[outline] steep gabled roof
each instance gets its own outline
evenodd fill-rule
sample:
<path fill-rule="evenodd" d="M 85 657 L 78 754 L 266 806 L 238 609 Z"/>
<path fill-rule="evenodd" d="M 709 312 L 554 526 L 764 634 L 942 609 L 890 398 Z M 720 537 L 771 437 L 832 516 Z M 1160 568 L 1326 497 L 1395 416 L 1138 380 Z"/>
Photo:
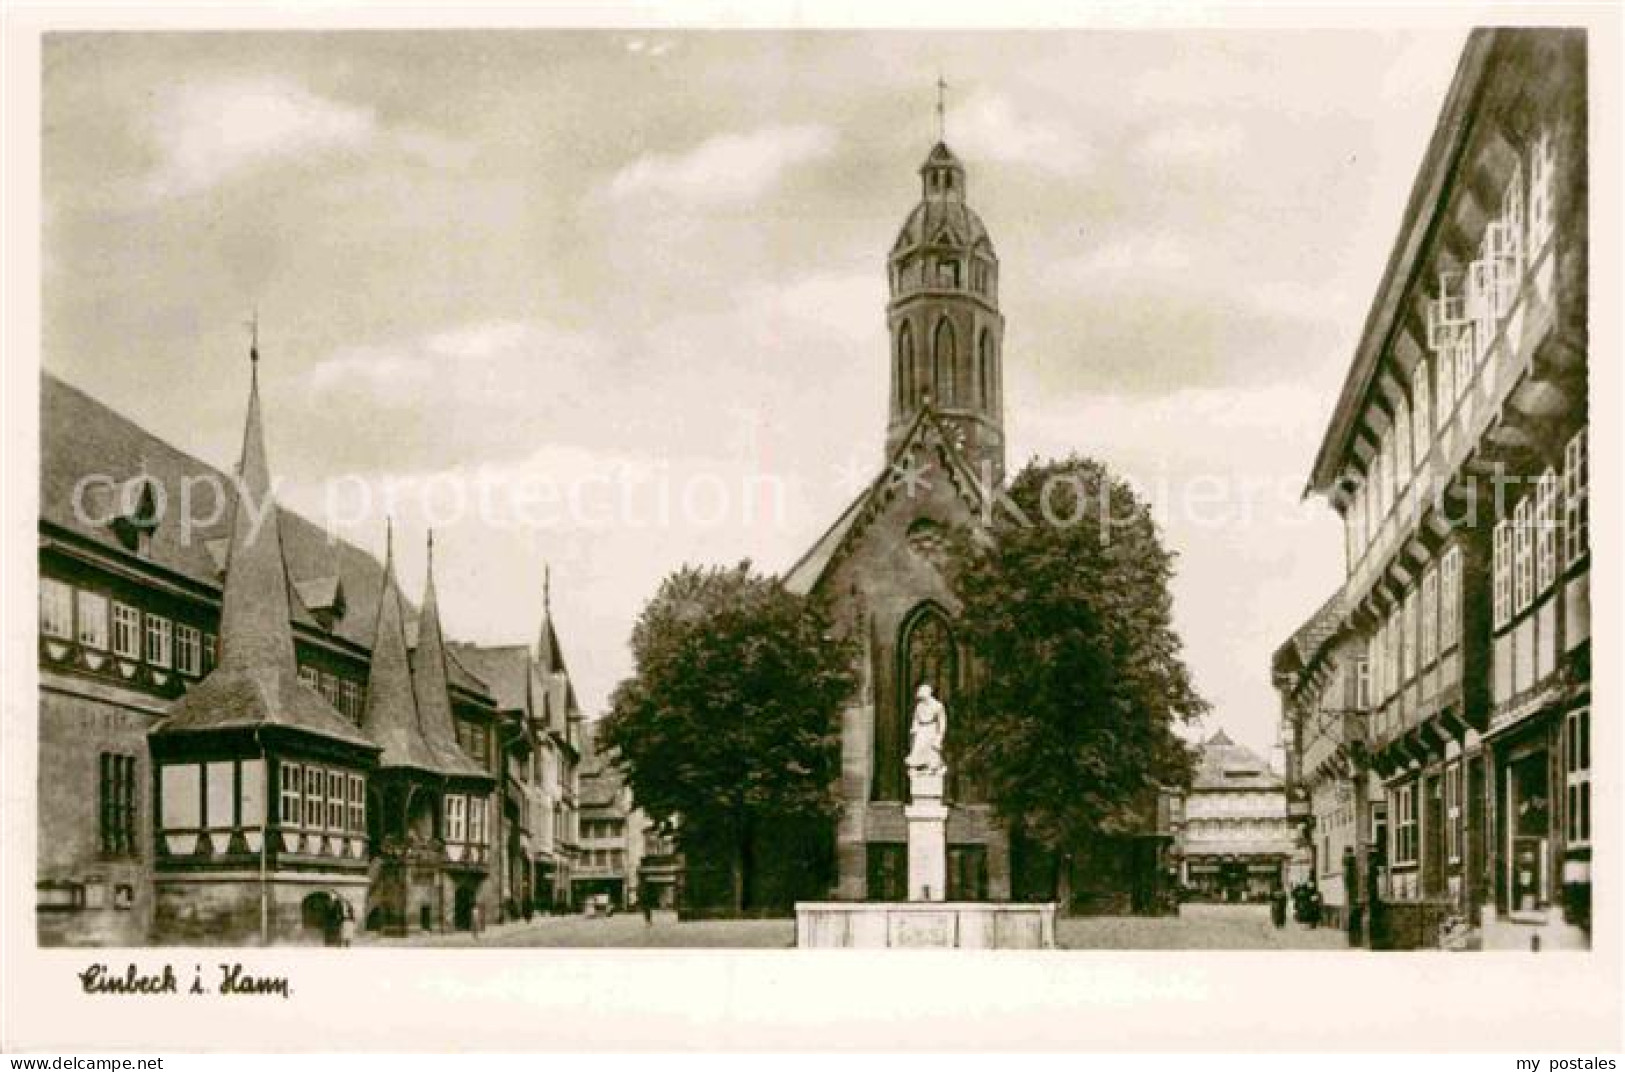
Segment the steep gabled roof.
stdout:
<path fill-rule="evenodd" d="M 973 514 L 979 514 L 989 493 L 964 459 L 931 403 L 927 401 L 878 474 L 825 532 L 784 575 L 783 584 L 787 590 L 800 595 L 810 594 L 883 507 L 893 498 L 900 483 L 899 464 L 913 449 L 927 443 L 938 451 L 939 458 Z"/>
<path fill-rule="evenodd" d="M 384 592 L 379 605 L 362 725 L 368 736 L 384 748 L 380 761 L 383 767 L 412 769 L 438 774 L 442 765 L 421 730 L 404 628 L 402 601 L 395 575 L 391 536 L 387 542 Z"/>
<path fill-rule="evenodd" d="M 419 619 L 419 638 L 411 660 L 411 680 L 421 732 L 442 773 L 458 777 L 491 778 L 490 774 L 471 759 L 457 742 L 450 697 L 446 649 L 441 628 L 433 570 L 433 541 L 431 533 L 428 545 L 427 575 L 422 609 Z"/>
<path fill-rule="evenodd" d="M 41 380 L 40 522 L 120 555 L 130 554 L 112 526 L 95 522 L 113 510 L 115 493 L 93 484 L 84 511 L 74 508 L 76 489 L 85 477 L 106 473 L 118 487 L 137 479 L 157 485 L 169 512 L 159 517 L 142 558 L 156 568 L 179 576 L 212 593 L 222 589 L 237 494 L 235 481 L 207 463 L 175 447 L 70 384 L 42 370 Z M 291 591 L 286 600 L 292 622 L 364 649 L 371 649 L 384 585 L 383 565 L 369 552 L 336 536 L 294 512 L 280 507 L 264 523 L 276 525 Z M 452 684 L 484 696 L 486 684 L 453 662 L 450 668 Z M 326 625 L 309 608 L 321 609 L 341 592 L 346 612 Z M 414 644 L 417 612 L 412 604 L 401 597 L 408 647 Z M 177 517 L 185 486 L 195 514 L 188 533 Z M 226 502 L 215 504 L 208 490 L 221 487 Z"/>
<path fill-rule="evenodd" d="M 239 471 L 241 491 L 233 505 L 220 624 L 218 666 L 202 682 L 179 698 L 153 732 L 158 735 L 188 734 L 215 730 L 275 726 L 370 749 L 376 747 L 325 699 L 298 677 L 292 633 L 288 578 L 283 554 L 277 506 L 272 492 L 257 380 L 257 356 L 255 352 Z"/>
<path fill-rule="evenodd" d="M 530 700 L 529 681 L 531 654 L 528 645 L 483 646 L 454 642 L 448 645 L 448 654 L 453 661 L 468 667 L 485 682 L 499 710 L 529 713 Z"/>
<path fill-rule="evenodd" d="M 1277 650 L 1271 663 L 1276 673 L 1289 673 L 1308 667 L 1315 661 L 1328 641 L 1337 635 L 1341 623 L 1344 607 L 1343 594 L 1340 588 L 1318 608 Z"/>

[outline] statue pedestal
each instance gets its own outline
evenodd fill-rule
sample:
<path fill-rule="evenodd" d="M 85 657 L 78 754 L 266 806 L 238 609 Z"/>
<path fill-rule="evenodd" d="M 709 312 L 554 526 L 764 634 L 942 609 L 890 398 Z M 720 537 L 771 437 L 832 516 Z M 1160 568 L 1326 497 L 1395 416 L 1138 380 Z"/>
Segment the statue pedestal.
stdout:
<path fill-rule="evenodd" d="M 942 800 L 943 776 L 910 772 L 911 803 L 905 806 L 904 811 L 908 826 L 908 899 L 914 902 L 945 901 L 947 874 L 945 827 L 948 811 Z"/>

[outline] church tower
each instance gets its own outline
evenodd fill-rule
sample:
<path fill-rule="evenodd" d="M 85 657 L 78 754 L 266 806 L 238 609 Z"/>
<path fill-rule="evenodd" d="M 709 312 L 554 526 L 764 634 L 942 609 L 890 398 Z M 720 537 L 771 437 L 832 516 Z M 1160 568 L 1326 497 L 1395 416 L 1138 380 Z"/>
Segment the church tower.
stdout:
<path fill-rule="evenodd" d="M 886 457 L 893 453 L 927 404 L 952 427 L 966 460 L 979 475 L 990 465 L 993 482 L 1003 481 L 1004 441 L 1002 414 L 1002 317 L 998 307 L 998 260 L 983 223 L 966 202 L 965 167 L 941 139 L 937 141 L 921 167 L 921 199 L 906 219 L 889 256 L 889 300 L 887 311 L 891 351 L 891 388 Z"/>

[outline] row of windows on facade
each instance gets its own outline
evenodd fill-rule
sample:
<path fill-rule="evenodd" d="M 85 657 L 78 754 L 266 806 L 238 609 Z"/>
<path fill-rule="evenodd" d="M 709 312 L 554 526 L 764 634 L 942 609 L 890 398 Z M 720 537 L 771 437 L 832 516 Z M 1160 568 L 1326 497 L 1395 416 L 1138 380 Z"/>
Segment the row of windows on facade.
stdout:
<path fill-rule="evenodd" d="M 962 262 L 956 258 L 931 258 L 921 257 L 893 267 L 892 276 L 893 291 L 899 293 L 917 288 L 958 289 L 962 286 Z M 992 263 L 974 256 L 971 260 L 970 282 L 972 291 L 982 295 L 991 296 L 994 276 Z"/>
<path fill-rule="evenodd" d="M 245 760 L 164 764 L 160 769 L 162 808 L 161 828 L 167 832 L 259 826 L 262 821 L 263 760 Z M 357 772 L 311 764 L 280 762 L 277 822 L 281 829 L 344 835 L 366 834 L 365 776 Z M 445 840 L 480 844 L 486 840 L 489 802 L 479 795 L 448 794 L 442 798 Z"/>
<path fill-rule="evenodd" d="M 917 403 L 928 390 L 934 403 L 947 406 L 960 404 L 956 374 L 957 343 L 953 326 L 947 318 L 941 318 L 933 333 L 928 381 L 924 383 L 918 382 L 921 370 L 917 365 L 912 326 L 906 321 L 899 327 L 897 342 L 898 373 L 895 381 L 899 402 L 906 404 Z M 996 404 L 997 377 L 995 347 L 991 331 L 983 328 L 977 343 L 975 381 L 976 397 L 963 400 L 989 408 Z"/>
<path fill-rule="evenodd" d="M 625 855 L 623 850 L 617 849 L 586 849 L 581 853 L 579 862 L 585 867 L 602 869 L 617 870 L 623 866 Z"/>
<path fill-rule="evenodd" d="M 1278 819 L 1263 820 L 1245 819 L 1205 820 L 1189 820 L 1185 827 L 1185 838 L 1191 841 L 1223 841 L 1245 839 L 1266 839 L 1286 836 L 1290 829 L 1284 816 Z"/>
<path fill-rule="evenodd" d="M 1217 793 L 1195 792 L 1190 795 L 1186 804 L 1186 810 L 1189 817 L 1196 818 L 1207 816 L 1251 815 L 1281 811 L 1284 807 L 1284 799 L 1280 789 L 1271 791 L 1247 792 L 1226 791 Z"/>
<path fill-rule="evenodd" d="M 140 661 L 158 669 L 173 669 L 195 678 L 211 671 L 217 658 L 217 637 L 199 629 L 109 598 L 103 593 L 75 587 L 56 578 L 42 577 L 40 581 L 40 633 L 49 638 L 71 642 L 96 651 L 110 651 L 121 658 Z"/>
<path fill-rule="evenodd" d="M 162 670 L 172 669 L 190 677 L 201 677 L 213 670 L 218 658 L 218 640 L 214 634 L 113 599 L 100 592 L 75 587 L 57 578 L 40 578 L 40 629 L 45 637 L 73 642 L 92 650 L 103 651 Z M 300 676 L 354 723 L 361 723 L 366 691 L 360 683 L 306 665 L 300 667 Z"/>
<path fill-rule="evenodd" d="M 263 760 L 249 760 L 170 764 L 161 767 L 162 805 L 161 830 L 186 831 L 260 826 L 262 819 Z M 350 835 L 366 834 L 365 778 L 361 774 L 314 764 L 280 763 L 278 821 L 282 829 Z M 99 840 L 102 853 L 109 856 L 138 855 L 136 758 L 129 754 L 101 753 L 99 765 Z M 443 800 L 445 840 L 481 844 L 488 838 L 489 801 L 477 795 L 448 794 Z"/>
<path fill-rule="evenodd" d="M 1504 193 L 1501 216 L 1485 225 L 1479 256 L 1466 273 L 1441 273 L 1439 296 L 1428 301 L 1428 344 L 1434 358 L 1422 357 L 1411 372 L 1409 396 L 1401 387 L 1390 426 L 1381 436 L 1363 479 L 1354 490 L 1344 518 L 1350 572 L 1376 539 L 1377 532 L 1429 457 L 1436 435 L 1444 432 L 1459 401 L 1470 391 L 1475 373 L 1490 352 L 1499 327 L 1515 306 L 1528 262 L 1524 250 L 1538 251 L 1552 235 L 1554 170 L 1551 136 L 1544 133 L 1531 147 L 1529 212 L 1525 215 L 1522 172 L 1515 168 Z"/>
<path fill-rule="evenodd" d="M 529 808 L 530 819 L 529 828 L 539 842 L 546 843 L 573 842 L 571 818 L 575 815 L 564 804 L 555 801 L 549 805 L 539 801 L 532 801 Z"/>
<path fill-rule="evenodd" d="M 1563 823 L 1564 841 L 1569 849 L 1589 847 L 1591 838 L 1591 789 L 1590 708 L 1579 708 L 1565 716 L 1563 735 L 1565 793 Z M 1391 843 L 1388 849 L 1391 862 L 1398 866 L 1420 863 L 1421 833 L 1418 805 L 1422 784 L 1417 778 L 1391 789 L 1393 826 L 1390 832 Z M 1442 778 L 1443 853 L 1446 862 L 1453 864 L 1461 862 L 1464 840 L 1465 799 L 1463 766 L 1459 759 L 1444 766 Z"/>
<path fill-rule="evenodd" d="M 581 821 L 581 835 L 584 840 L 611 840 L 623 837 L 625 832 L 625 825 L 623 821 L 615 819 L 590 819 Z"/>
<path fill-rule="evenodd" d="M 1495 526 L 1492 541 L 1492 623 L 1498 630 L 1530 607 L 1534 600 L 1552 586 L 1558 577 L 1559 547 L 1564 571 L 1579 562 L 1587 552 L 1589 536 L 1588 451 L 1586 431 L 1583 427 L 1566 445 L 1562 474 L 1549 466 L 1537 480 L 1534 490 L 1523 494 L 1509 516 Z"/>
<path fill-rule="evenodd" d="M 1563 475 L 1550 468 L 1537 480 L 1535 490 L 1521 497 L 1508 518 L 1495 526 L 1492 543 L 1492 625 L 1499 630 L 1554 585 L 1562 570 L 1578 564 L 1588 551 L 1588 497 L 1586 429 L 1582 427 L 1566 445 Z M 1453 547 L 1424 572 L 1419 585 L 1413 585 L 1368 639 L 1367 659 L 1355 661 L 1354 707 L 1363 710 L 1387 700 L 1412 678 L 1455 647 L 1460 638 L 1461 590 L 1461 549 Z"/>
<path fill-rule="evenodd" d="M 216 635 L 112 599 L 101 593 L 78 588 L 55 578 L 40 578 L 40 609 L 41 633 L 50 638 L 76 642 L 84 647 L 143 662 L 157 669 L 173 669 L 189 677 L 202 677 L 214 668 L 219 653 Z M 305 663 L 299 667 L 299 676 L 353 723 L 359 725 L 365 713 L 366 690 L 364 684 Z M 458 739 L 464 750 L 483 765 L 490 763 L 490 732 L 482 725 L 458 722 Z"/>
<path fill-rule="evenodd" d="M 362 722 L 365 710 L 366 688 L 360 682 L 324 671 L 307 663 L 299 667 L 300 677 L 323 696 L 329 703 L 357 725 Z"/>

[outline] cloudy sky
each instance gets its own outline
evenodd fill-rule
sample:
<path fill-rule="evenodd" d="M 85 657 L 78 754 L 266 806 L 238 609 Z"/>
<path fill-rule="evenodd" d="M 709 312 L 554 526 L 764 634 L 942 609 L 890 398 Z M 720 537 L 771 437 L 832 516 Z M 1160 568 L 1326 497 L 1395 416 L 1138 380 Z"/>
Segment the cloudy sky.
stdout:
<path fill-rule="evenodd" d="M 1297 501 L 1465 35 L 1459 30 L 1402 32 L 729 33 L 635 32 L 55 36 L 44 53 L 44 365 L 180 446 L 224 467 L 235 461 L 246 383 L 246 319 L 258 308 L 271 455 L 286 500 L 376 550 L 387 510 L 404 532 L 404 577 L 421 577 L 421 531 L 433 519 L 447 628 L 467 640 L 512 641 L 535 635 L 545 562 L 551 564 L 553 600 L 584 704 L 595 715 L 631 663 L 624 643 L 638 608 L 666 572 L 682 563 L 750 560 L 781 572 L 819 535 L 880 460 L 887 389 L 884 255 L 919 191 L 915 171 L 934 138 L 934 80 L 949 81 L 947 131 L 1000 255 L 1010 462 L 1081 450 L 1137 480 L 1163 506 L 1168 540 L 1180 554 L 1175 610 L 1199 686 L 1216 708 L 1208 723 L 1264 750 L 1276 741 L 1268 655 L 1338 583 L 1341 533 L 1325 505 Z"/>

